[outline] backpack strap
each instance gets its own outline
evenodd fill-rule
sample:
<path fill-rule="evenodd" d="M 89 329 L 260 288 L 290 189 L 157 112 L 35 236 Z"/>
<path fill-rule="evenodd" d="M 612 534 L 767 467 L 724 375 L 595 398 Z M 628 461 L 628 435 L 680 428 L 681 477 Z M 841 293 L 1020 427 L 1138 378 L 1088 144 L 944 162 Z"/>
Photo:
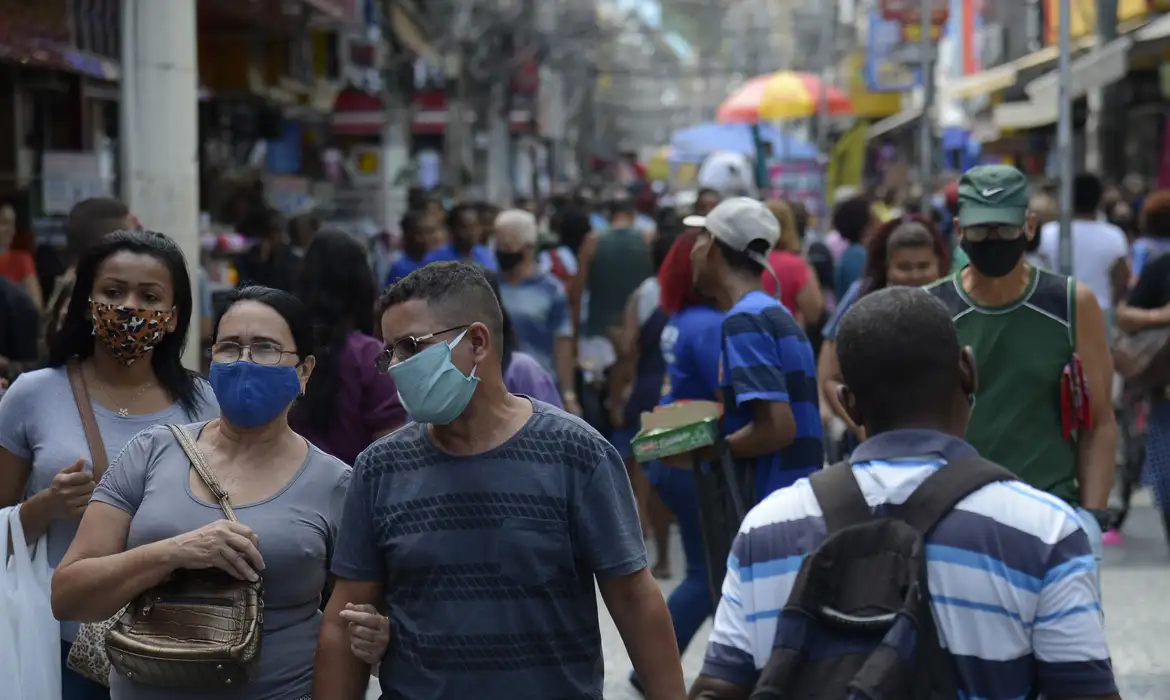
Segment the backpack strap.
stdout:
<path fill-rule="evenodd" d="M 853 474 L 851 465 L 847 462 L 842 461 L 814 473 L 809 478 L 813 492 L 822 510 L 828 535 L 843 529 L 870 520 L 872 516 L 872 512 Z"/>
<path fill-rule="evenodd" d="M 932 531 L 936 524 L 956 506 L 958 502 L 983 487 L 992 483 L 1019 480 L 1016 476 L 1004 468 L 979 456 L 971 456 L 948 462 L 933 473 L 912 493 L 905 503 L 895 509 L 896 516 L 916 529 L 924 538 Z"/>

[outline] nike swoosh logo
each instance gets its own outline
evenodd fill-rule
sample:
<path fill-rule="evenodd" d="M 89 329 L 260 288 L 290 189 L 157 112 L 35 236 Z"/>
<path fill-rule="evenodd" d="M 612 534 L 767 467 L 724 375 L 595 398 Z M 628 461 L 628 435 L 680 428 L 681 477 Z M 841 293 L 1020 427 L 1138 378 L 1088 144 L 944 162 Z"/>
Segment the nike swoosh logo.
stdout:
<path fill-rule="evenodd" d="M 1003 188 L 997 188 L 993 189 L 985 189 L 981 191 L 982 196 L 987 197 L 993 196 L 1003 191 Z"/>

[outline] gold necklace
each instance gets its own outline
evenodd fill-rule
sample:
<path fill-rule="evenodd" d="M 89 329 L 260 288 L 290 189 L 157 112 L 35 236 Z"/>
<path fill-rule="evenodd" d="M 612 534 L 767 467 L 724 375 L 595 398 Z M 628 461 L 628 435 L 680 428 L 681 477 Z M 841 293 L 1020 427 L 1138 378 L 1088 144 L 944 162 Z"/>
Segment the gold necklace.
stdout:
<path fill-rule="evenodd" d="M 131 415 L 129 407 L 135 403 L 144 393 L 155 386 L 155 383 L 151 382 L 139 388 L 122 407 L 116 408 L 116 415 L 120 418 L 129 418 Z M 116 405 L 119 403 L 113 395 L 110 389 L 109 385 L 93 376 L 92 381 L 110 403 Z"/>

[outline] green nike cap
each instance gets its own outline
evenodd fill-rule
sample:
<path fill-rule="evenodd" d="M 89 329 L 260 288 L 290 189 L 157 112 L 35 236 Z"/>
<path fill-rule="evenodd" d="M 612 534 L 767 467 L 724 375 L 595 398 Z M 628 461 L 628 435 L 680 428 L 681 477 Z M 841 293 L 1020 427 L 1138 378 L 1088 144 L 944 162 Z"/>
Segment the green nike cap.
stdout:
<path fill-rule="evenodd" d="M 1029 200 L 1027 179 L 1023 173 L 1014 167 L 1003 165 L 985 165 L 971 168 L 960 178 L 958 190 L 959 211 L 958 218 L 960 227 L 994 224 L 1021 226 L 1025 223 Z"/>

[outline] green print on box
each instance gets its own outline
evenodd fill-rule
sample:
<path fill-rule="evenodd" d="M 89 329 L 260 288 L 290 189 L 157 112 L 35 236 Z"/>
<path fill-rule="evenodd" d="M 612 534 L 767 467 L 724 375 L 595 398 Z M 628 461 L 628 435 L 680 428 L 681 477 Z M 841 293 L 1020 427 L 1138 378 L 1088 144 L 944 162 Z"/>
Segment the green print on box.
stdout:
<path fill-rule="evenodd" d="M 713 402 L 698 401 L 662 407 L 653 412 L 643 413 L 641 422 L 642 428 L 632 441 L 634 456 L 640 463 L 693 451 L 700 448 L 714 445 L 719 435 L 719 406 Z"/>

